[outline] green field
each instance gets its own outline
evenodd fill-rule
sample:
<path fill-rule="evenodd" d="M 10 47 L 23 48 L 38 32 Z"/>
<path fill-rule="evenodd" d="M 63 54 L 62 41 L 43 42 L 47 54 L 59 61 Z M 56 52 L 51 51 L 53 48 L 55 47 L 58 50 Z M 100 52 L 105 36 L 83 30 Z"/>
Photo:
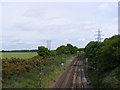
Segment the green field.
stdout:
<path fill-rule="evenodd" d="M 30 58 L 34 56 L 38 55 L 37 52 L 0 52 L 1 58 L 10 58 L 14 57 L 24 59 Z"/>

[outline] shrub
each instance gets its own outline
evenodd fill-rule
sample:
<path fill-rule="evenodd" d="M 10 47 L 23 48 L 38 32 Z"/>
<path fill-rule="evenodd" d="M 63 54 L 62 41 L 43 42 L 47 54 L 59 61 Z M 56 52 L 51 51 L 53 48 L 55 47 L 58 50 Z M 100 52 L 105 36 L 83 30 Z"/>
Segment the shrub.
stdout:
<path fill-rule="evenodd" d="M 38 54 L 39 56 L 50 55 L 50 52 L 47 47 L 46 49 L 44 46 L 40 46 L 39 48 L 38 46 Z"/>

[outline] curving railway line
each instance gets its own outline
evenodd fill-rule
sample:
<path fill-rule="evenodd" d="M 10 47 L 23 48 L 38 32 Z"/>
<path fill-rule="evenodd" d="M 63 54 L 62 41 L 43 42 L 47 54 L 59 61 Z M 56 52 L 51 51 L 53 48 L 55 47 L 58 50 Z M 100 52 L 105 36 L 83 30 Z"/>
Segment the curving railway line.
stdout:
<path fill-rule="evenodd" d="M 87 79 L 84 71 L 83 56 L 84 55 L 82 55 L 78 57 L 74 60 L 72 62 L 68 67 L 56 81 L 52 87 L 53 88 L 89 88 L 92 86 L 88 85 L 88 79 Z"/>

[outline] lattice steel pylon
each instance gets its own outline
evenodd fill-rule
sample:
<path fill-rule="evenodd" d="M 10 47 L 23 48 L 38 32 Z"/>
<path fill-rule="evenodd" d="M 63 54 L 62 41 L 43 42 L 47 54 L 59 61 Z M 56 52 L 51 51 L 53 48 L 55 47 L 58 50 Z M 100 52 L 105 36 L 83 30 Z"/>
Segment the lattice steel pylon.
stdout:
<path fill-rule="evenodd" d="M 47 47 L 50 51 L 51 49 L 51 40 L 47 40 Z"/>
<path fill-rule="evenodd" d="M 101 34 L 102 30 L 101 32 L 99 28 L 96 35 L 98 37 L 96 38 L 98 42 L 101 42 L 103 38 L 101 37 L 104 35 Z"/>

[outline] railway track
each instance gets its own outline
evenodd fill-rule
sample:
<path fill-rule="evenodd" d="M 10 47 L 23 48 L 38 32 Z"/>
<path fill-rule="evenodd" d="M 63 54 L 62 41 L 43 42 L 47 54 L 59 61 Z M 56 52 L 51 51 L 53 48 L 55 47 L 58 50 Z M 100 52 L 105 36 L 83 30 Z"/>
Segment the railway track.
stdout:
<path fill-rule="evenodd" d="M 81 59 L 83 59 L 82 56 L 77 57 L 75 60 L 72 61 L 72 62 L 69 66 L 63 73 L 60 77 L 56 82 L 52 88 L 87 88 L 87 79 L 85 75 L 84 68 L 83 60 Z"/>

